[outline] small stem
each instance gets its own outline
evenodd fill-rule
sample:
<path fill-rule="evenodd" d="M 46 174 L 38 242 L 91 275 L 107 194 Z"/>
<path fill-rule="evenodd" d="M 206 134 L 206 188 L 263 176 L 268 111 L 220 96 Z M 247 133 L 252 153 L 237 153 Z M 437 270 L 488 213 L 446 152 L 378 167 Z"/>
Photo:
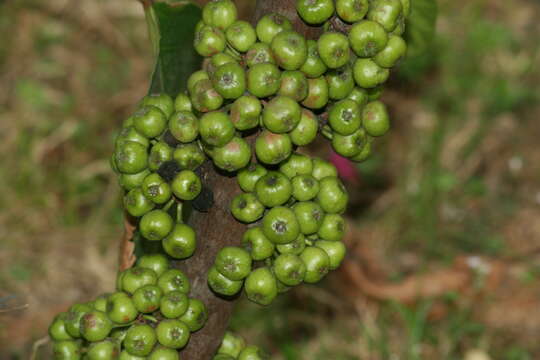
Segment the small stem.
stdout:
<path fill-rule="evenodd" d="M 158 319 L 156 317 L 149 315 L 142 315 L 143 319 L 156 323 L 158 322 Z"/>
<path fill-rule="evenodd" d="M 333 135 L 332 131 L 329 126 L 326 125 L 321 128 L 321 134 L 326 138 L 329 140 L 331 140 L 333 139 Z"/>
<path fill-rule="evenodd" d="M 174 203 L 175 201 L 174 197 L 170 199 L 163 208 L 162 210 L 166 212 L 169 210 Z"/>
<path fill-rule="evenodd" d="M 178 224 L 182 224 L 183 222 L 183 202 L 178 202 L 177 205 L 177 213 L 176 217 L 177 217 L 176 221 Z"/>

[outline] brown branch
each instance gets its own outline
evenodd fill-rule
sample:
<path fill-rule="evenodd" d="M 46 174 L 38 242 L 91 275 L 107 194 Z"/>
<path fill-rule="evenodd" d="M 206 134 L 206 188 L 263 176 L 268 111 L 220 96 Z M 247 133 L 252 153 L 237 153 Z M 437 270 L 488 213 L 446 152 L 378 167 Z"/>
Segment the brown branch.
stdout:
<path fill-rule="evenodd" d="M 124 220 L 124 232 L 120 243 L 119 260 L 119 271 L 122 271 L 131 267 L 135 263 L 136 259 L 134 252 L 135 248 L 133 238 L 135 227 L 131 218 L 125 213 Z"/>

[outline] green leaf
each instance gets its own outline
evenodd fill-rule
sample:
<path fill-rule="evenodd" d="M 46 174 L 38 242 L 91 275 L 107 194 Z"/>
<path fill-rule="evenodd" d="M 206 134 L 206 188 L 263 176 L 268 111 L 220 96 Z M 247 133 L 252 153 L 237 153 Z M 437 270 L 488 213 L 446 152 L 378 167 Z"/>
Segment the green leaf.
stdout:
<path fill-rule="evenodd" d="M 153 45 L 153 49 L 156 60 L 155 68 L 152 77 L 149 93 L 160 93 L 164 92 L 172 96 L 176 96 L 181 91 L 185 89 L 187 78 L 200 66 L 201 58 L 194 50 L 193 45 L 195 26 L 201 17 L 201 8 L 189 2 L 180 2 L 176 1 L 171 3 L 161 2 L 154 2 L 145 9 L 149 35 Z"/>
<path fill-rule="evenodd" d="M 411 12 L 406 24 L 405 40 L 408 42 L 408 57 L 414 58 L 419 56 L 429 50 L 435 33 L 435 29 L 437 14 L 437 4 L 436 0 L 411 0 Z"/>

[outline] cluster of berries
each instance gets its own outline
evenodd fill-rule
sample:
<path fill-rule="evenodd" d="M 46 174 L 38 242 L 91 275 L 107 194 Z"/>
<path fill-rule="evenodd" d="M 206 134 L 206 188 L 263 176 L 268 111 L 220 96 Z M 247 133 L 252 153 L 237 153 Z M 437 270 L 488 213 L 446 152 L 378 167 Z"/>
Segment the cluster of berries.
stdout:
<path fill-rule="evenodd" d="M 258 347 L 254 345 L 247 345 L 243 338 L 229 331 L 227 331 L 224 336 L 216 354 L 212 359 L 214 360 L 265 360 L 269 359 L 269 355 L 267 354 Z"/>

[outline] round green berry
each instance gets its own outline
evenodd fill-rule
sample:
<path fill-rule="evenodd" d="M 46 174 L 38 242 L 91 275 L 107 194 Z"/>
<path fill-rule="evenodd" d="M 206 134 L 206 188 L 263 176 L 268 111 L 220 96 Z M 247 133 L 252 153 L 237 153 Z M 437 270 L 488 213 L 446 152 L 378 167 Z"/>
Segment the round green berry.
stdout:
<path fill-rule="evenodd" d="M 375 56 L 379 52 L 386 46 L 388 39 L 387 33 L 383 27 L 375 21 L 363 20 L 353 25 L 349 32 L 349 39 L 351 47 L 358 56 L 362 58 L 366 58 Z"/>
<path fill-rule="evenodd" d="M 80 329 L 80 321 L 83 315 L 93 310 L 90 306 L 83 304 L 73 304 L 70 308 L 66 314 L 64 322 L 65 322 L 65 330 L 71 337 L 78 338 L 81 336 Z"/>
<path fill-rule="evenodd" d="M 196 173 L 190 170 L 182 170 L 175 176 L 173 180 L 171 185 L 172 191 L 176 197 L 182 200 L 189 201 L 195 199 L 200 193 L 202 188 L 202 184 L 200 179 Z"/>
<path fill-rule="evenodd" d="M 229 44 L 236 50 L 240 52 L 247 52 L 252 45 L 256 42 L 257 38 L 256 32 L 252 25 L 245 21 L 240 20 L 235 22 L 227 28 L 226 33 L 226 38 Z"/>
<path fill-rule="evenodd" d="M 331 241 L 341 241 L 344 235 L 346 225 L 345 221 L 341 215 L 337 214 L 326 214 L 323 219 L 318 231 L 317 234 L 320 239 Z"/>
<path fill-rule="evenodd" d="M 195 33 L 194 42 L 194 47 L 198 54 L 202 56 L 208 57 L 221 52 L 225 49 L 226 43 L 225 35 L 219 28 L 208 25 L 204 25 L 200 30 Z"/>
<path fill-rule="evenodd" d="M 148 166 L 151 171 L 157 171 L 161 165 L 165 162 L 172 160 L 173 156 L 173 150 L 166 142 L 160 141 L 153 145 L 150 152 L 148 159 Z"/>
<path fill-rule="evenodd" d="M 241 137 L 235 137 L 222 147 L 215 148 L 212 157 L 215 165 L 221 169 L 231 172 L 244 168 L 249 162 L 251 158 L 251 148 L 247 142 Z"/>
<path fill-rule="evenodd" d="M 262 109 L 261 101 L 254 96 L 246 95 L 240 97 L 232 104 L 230 112 L 230 118 L 233 124 L 236 129 L 242 131 L 251 129 L 257 127 L 259 124 L 259 120 Z"/>
<path fill-rule="evenodd" d="M 156 209 L 149 212 L 144 215 L 141 219 L 139 226 L 140 232 L 143 237 L 151 241 L 158 241 L 163 239 L 169 234 L 173 227 L 174 223 L 172 217 L 166 212 L 160 209 Z"/>
<path fill-rule="evenodd" d="M 344 99 L 334 104 L 329 112 L 328 121 L 329 124 L 332 129 L 339 134 L 344 135 L 350 135 L 360 128 L 362 120 L 360 107 L 355 101 L 348 99 Z"/>
<path fill-rule="evenodd" d="M 245 249 L 238 247 L 228 246 L 221 249 L 216 256 L 215 263 L 216 270 L 231 280 L 243 280 L 251 271 L 252 260 L 250 255 Z"/>
<path fill-rule="evenodd" d="M 123 345 L 126 351 L 132 355 L 139 356 L 147 356 L 152 350 L 157 341 L 157 337 L 154 329 L 150 325 L 142 324 L 133 324 L 128 330 L 125 338 L 123 342 Z"/>
<path fill-rule="evenodd" d="M 369 8 L 369 0 L 336 0 L 336 11 L 339 17 L 344 21 L 350 23 L 354 23 L 359 21 L 363 19 L 367 13 Z"/>
<path fill-rule="evenodd" d="M 307 156 L 302 154 L 297 153 L 293 153 L 289 158 L 280 165 L 279 169 L 281 173 L 282 173 L 290 179 L 298 175 L 304 175 L 311 174 L 313 167 L 311 159 Z"/>
<path fill-rule="evenodd" d="M 203 164 L 206 159 L 206 156 L 197 142 L 187 144 L 183 144 L 176 148 L 173 153 L 173 158 L 178 165 L 179 165 L 181 169 L 194 170 Z"/>
<path fill-rule="evenodd" d="M 236 6 L 233 1 L 229 0 L 213 0 L 204 6 L 202 14 L 202 18 L 205 24 L 211 25 L 219 28 L 225 30 L 235 22 L 237 18 L 237 10 Z"/>
<path fill-rule="evenodd" d="M 366 160 L 371 154 L 372 146 L 372 142 L 370 138 L 367 139 L 369 140 L 365 142 L 364 145 L 359 153 L 350 159 L 351 160 L 357 162 L 361 162 Z"/>
<path fill-rule="evenodd" d="M 305 38 L 297 32 L 291 30 L 287 30 L 279 33 L 274 37 L 271 43 L 271 48 L 274 54 L 277 64 L 282 68 L 286 70 L 297 70 L 303 65 L 307 58 L 307 46 Z"/>
<path fill-rule="evenodd" d="M 148 165 L 148 156 L 146 147 L 137 142 L 130 141 L 126 141 L 116 146 L 114 154 L 115 162 L 118 169 L 121 173 L 132 174 L 138 173 L 146 169 Z"/>
<path fill-rule="evenodd" d="M 325 251 L 317 247 L 309 246 L 304 249 L 304 251 L 300 255 L 301 260 L 303 261 L 306 267 L 306 272 L 303 280 L 307 283 L 315 283 L 321 280 L 328 272 L 330 268 L 330 260 L 328 256 Z"/>
<path fill-rule="evenodd" d="M 317 119 L 315 115 L 310 111 L 306 109 L 302 109 L 300 121 L 296 127 L 289 133 L 292 143 L 298 146 L 304 146 L 309 144 L 313 142 L 317 135 L 319 124 Z"/>
<path fill-rule="evenodd" d="M 288 134 L 276 134 L 266 130 L 263 130 L 257 137 L 255 144 L 255 149 L 256 155 L 259 161 L 265 164 L 277 164 L 288 158 L 292 151 L 292 143 Z"/>
<path fill-rule="evenodd" d="M 407 46 L 405 41 L 400 36 L 390 35 L 386 47 L 377 54 L 373 59 L 375 63 L 382 67 L 386 68 L 390 68 L 396 65 L 399 60 L 405 56 L 407 50 Z"/>
<path fill-rule="evenodd" d="M 175 99 L 174 106 L 174 110 L 177 111 L 184 111 L 191 112 L 192 110 L 192 105 L 191 100 L 189 96 L 183 93 L 179 93 Z"/>
<path fill-rule="evenodd" d="M 132 300 L 126 293 L 122 292 L 117 292 L 109 296 L 107 300 L 106 311 L 107 315 L 114 323 L 119 324 L 125 324 L 129 323 L 134 320 L 138 316 L 138 312 Z"/>
<path fill-rule="evenodd" d="M 301 118 L 301 109 L 297 102 L 291 98 L 286 96 L 276 96 L 264 107 L 262 119 L 264 126 L 273 133 L 284 133 L 289 132 L 297 126 Z"/>
<path fill-rule="evenodd" d="M 66 313 L 59 313 L 54 319 L 50 325 L 48 329 L 48 333 L 52 340 L 57 341 L 72 340 L 73 338 L 66 330 L 65 320 L 67 315 Z"/>
<path fill-rule="evenodd" d="M 164 271 L 168 269 L 169 265 L 168 259 L 165 255 L 157 253 L 152 254 L 145 254 L 138 258 L 137 262 L 137 266 L 150 269 L 154 271 L 159 277 Z"/>
<path fill-rule="evenodd" d="M 171 291 L 161 297 L 160 304 L 160 311 L 162 315 L 166 318 L 177 318 L 183 315 L 188 309 L 189 299 L 186 294 L 179 291 Z"/>
<path fill-rule="evenodd" d="M 262 222 L 262 229 L 265 236 L 271 241 L 276 244 L 285 244 L 294 241 L 300 232 L 300 227 L 297 219 L 293 211 L 287 207 L 279 206 L 271 209 L 264 215 Z"/>
<path fill-rule="evenodd" d="M 275 245 L 265 236 L 260 227 L 254 227 L 248 229 L 244 234 L 242 240 L 242 244 L 244 248 L 250 253 L 252 259 L 256 261 L 261 260 L 267 259 L 274 253 Z"/>
<path fill-rule="evenodd" d="M 83 315 L 81 319 L 80 326 L 80 330 L 82 337 L 86 340 L 91 342 L 95 342 L 103 340 L 107 337 L 112 329 L 112 322 L 104 312 L 95 310 L 87 313 Z"/>
<path fill-rule="evenodd" d="M 318 43 L 314 40 L 307 40 L 307 56 L 306 60 L 300 69 L 308 78 L 317 78 L 324 74 L 327 70 L 327 66 L 321 58 L 318 51 Z"/>
<path fill-rule="evenodd" d="M 204 114 L 200 120 L 200 133 L 201 137 L 207 144 L 215 146 L 222 146 L 229 142 L 234 136 L 235 132 L 235 128 L 228 115 L 223 112 L 217 111 Z"/>
<path fill-rule="evenodd" d="M 292 186 L 292 195 L 296 200 L 301 201 L 307 201 L 315 198 L 319 191 L 319 183 L 313 176 L 309 175 L 298 175 L 293 178 L 291 182 Z"/>
<path fill-rule="evenodd" d="M 256 221 L 261 218 L 264 212 L 265 208 L 263 204 L 258 200 L 256 196 L 250 193 L 244 193 L 238 195 L 234 197 L 231 203 L 231 212 L 234 217 L 239 221 L 246 223 L 251 223 Z"/>
<path fill-rule="evenodd" d="M 190 335 L 190 331 L 187 325 L 182 322 L 182 321 L 174 319 L 167 319 L 159 322 L 156 328 L 156 333 L 158 342 L 162 345 L 169 348 L 175 349 L 179 349 L 184 347 L 187 343 L 189 339 Z"/>
<path fill-rule="evenodd" d="M 93 302 L 93 307 L 94 309 L 99 311 L 106 312 L 107 310 L 107 302 L 108 296 L 111 294 L 105 293 L 96 298 Z"/>
<path fill-rule="evenodd" d="M 141 187 L 143 195 L 145 196 L 153 202 L 157 204 L 162 204 L 168 201 L 171 197 L 172 193 L 170 185 L 164 181 L 162 177 L 156 173 L 152 173 L 144 179 Z"/>
<path fill-rule="evenodd" d="M 113 341 L 109 340 L 104 340 L 99 342 L 91 343 L 85 355 L 85 359 L 92 360 L 110 360 L 119 358 L 120 351 L 119 344 Z"/>
<path fill-rule="evenodd" d="M 129 141 L 135 142 L 140 144 L 147 148 L 150 143 L 149 139 L 143 135 L 138 131 L 131 125 L 130 126 L 124 127 L 117 136 L 115 140 L 115 148 L 119 147 L 123 143 Z M 133 117 L 130 118 L 133 119 Z"/>
<path fill-rule="evenodd" d="M 297 255 L 289 254 L 280 254 L 275 260 L 273 266 L 273 271 L 275 275 L 278 280 L 286 285 L 290 286 L 294 286 L 299 284 L 303 281 L 306 271 L 306 266 L 303 262 Z"/>
<path fill-rule="evenodd" d="M 318 38 L 318 52 L 321 58 L 327 66 L 329 68 L 333 69 L 341 67 L 348 63 L 350 58 L 349 40 L 346 35 L 336 32 L 326 32 Z"/>
<path fill-rule="evenodd" d="M 198 137 L 199 133 L 199 121 L 192 112 L 188 111 L 177 111 L 171 116 L 169 120 L 168 125 L 169 130 L 174 137 L 179 141 L 183 143 L 188 143 L 194 140 Z"/>
<path fill-rule="evenodd" d="M 269 207 L 273 207 L 285 204 L 290 199 L 292 192 L 292 187 L 288 178 L 280 172 L 274 171 L 270 171 L 258 180 L 255 186 L 255 195 L 262 205 Z"/>
<path fill-rule="evenodd" d="M 246 91 L 246 78 L 244 70 L 238 63 L 231 62 L 220 66 L 214 73 L 212 77 L 213 85 L 216 91 L 225 99 L 237 99 Z"/>
<path fill-rule="evenodd" d="M 298 102 L 299 102 L 305 99 L 308 93 L 308 83 L 306 77 L 301 71 L 295 70 L 293 71 L 286 71 L 282 72 L 281 77 L 280 87 L 278 91 L 278 95 L 288 97 Z"/>
<path fill-rule="evenodd" d="M 347 95 L 347 99 L 353 100 L 354 101 L 362 108 L 368 101 L 368 93 L 366 89 L 358 88 L 360 87 L 356 87 Z"/>
<path fill-rule="evenodd" d="M 160 109 L 164 113 L 167 118 L 173 113 L 174 109 L 174 103 L 171 97 L 163 92 L 159 94 L 152 94 L 145 96 L 141 102 L 141 106 L 150 106 L 148 105 L 154 106 Z"/>
<path fill-rule="evenodd" d="M 265 43 L 270 44 L 276 35 L 285 30 L 292 30 L 292 25 L 291 21 L 284 16 L 276 13 L 272 13 L 263 16 L 258 22 L 256 26 L 256 32 L 258 37 L 261 42 Z"/>
<path fill-rule="evenodd" d="M 364 108 L 362 112 L 362 125 L 366 131 L 370 136 L 382 136 L 387 133 L 390 127 L 389 117 L 387 112 L 386 107 L 382 102 L 378 101 L 374 101 L 367 104 Z"/>
<path fill-rule="evenodd" d="M 332 16 L 334 12 L 334 0 L 296 0 L 296 9 L 301 18 L 308 24 L 322 24 Z"/>
<path fill-rule="evenodd" d="M 318 240 L 315 244 L 315 246 L 324 250 L 327 254 L 330 260 L 329 265 L 329 269 L 333 270 L 337 269 L 343 260 L 345 256 L 346 250 L 345 246 L 342 242 L 334 241 Z"/>
<path fill-rule="evenodd" d="M 279 91 L 281 74 L 277 66 L 271 63 L 256 63 L 247 71 L 247 90 L 253 95 L 259 98 L 265 98 L 275 94 Z"/>
<path fill-rule="evenodd" d="M 197 299 L 189 298 L 188 308 L 186 311 L 179 319 L 187 325 L 191 332 L 194 332 L 202 328 L 206 322 L 208 318 L 208 314 L 207 309 L 203 302 Z"/>
<path fill-rule="evenodd" d="M 273 54 L 271 49 L 269 45 L 265 43 L 257 42 L 250 47 L 247 52 L 245 56 L 245 60 L 248 67 L 252 67 L 256 64 L 266 63 L 270 63 L 275 64 L 276 62 Z"/>
<path fill-rule="evenodd" d="M 151 284 L 151 285 L 156 284 L 157 278 L 157 274 L 151 269 L 136 266 L 128 269 L 124 271 L 124 275 L 122 277 L 122 284 L 121 289 L 131 294 L 132 294 L 139 288 L 146 285 Z"/>
<path fill-rule="evenodd" d="M 194 87 L 194 91 L 192 99 L 194 108 L 200 112 L 207 112 L 217 110 L 222 106 L 224 99 L 214 88 L 211 80 L 207 79 L 203 79 L 196 83 Z"/>
<path fill-rule="evenodd" d="M 150 360 L 180 360 L 180 356 L 178 352 L 174 349 L 162 346 L 156 346 L 148 356 L 147 359 Z"/>
<path fill-rule="evenodd" d="M 148 105 L 140 108 L 133 116 L 133 120 L 134 128 L 143 135 L 149 138 L 153 138 L 158 136 L 166 129 L 167 123 L 167 117 L 165 113 L 159 108 L 155 106 Z"/>
<path fill-rule="evenodd" d="M 188 258 L 192 256 L 196 249 L 196 234 L 192 227 L 188 225 L 184 224 L 176 224 L 173 229 L 169 234 L 163 241 L 162 244 L 163 248 L 167 254 L 176 259 L 184 259 Z"/>
<path fill-rule="evenodd" d="M 292 208 L 297 219 L 300 229 L 301 233 L 307 235 L 316 233 L 321 225 L 325 214 L 321 206 L 314 202 L 309 201 L 295 203 Z"/>
<path fill-rule="evenodd" d="M 262 267 L 254 270 L 250 273 L 245 282 L 245 291 L 248 299 L 260 305 L 269 305 L 277 295 L 277 282 L 275 277 L 267 267 Z"/>
<path fill-rule="evenodd" d="M 341 68 L 330 71 L 326 74 L 326 79 L 328 84 L 329 90 L 329 98 L 335 100 L 340 100 L 345 98 L 351 93 L 355 86 L 355 83 L 353 75 L 352 68 L 348 65 Z"/>
<path fill-rule="evenodd" d="M 133 302 L 137 310 L 142 313 L 150 313 L 158 309 L 160 305 L 160 301 L 163 294 L 162 290 L 156 285 L 146 285 L 134 291 L 133 298 Z"/>
<path fill-rule="evenodd" d="M 318 158 L 313 158 L 312 161 L 313 166 L 313 170 L 311 175 L 316 179 L 320 181 L 322 179 L 329 176 L 333 177 L 337 177 L 338 173 L 336 167 L 331 163 L 322 159 Z"/>
<path fill-rule="evenodd" d="M 363 129 L 359 129 L 353 133 L 349 135 L 342 135 L 335 133 L 332 139 L 332 146 L 335 152 L 340 155 L 346 157 L 350 158 L 355 156 L 360 153 L 367 141 L 367 137 Z"/>
<path fill-rule="evenodd" d="M 66 340 L 61 340 L 59 341 L 55 341 L 53 345 L 53 349 L 54 359 L 63 360 L 77 360 L 81 359 L 81 345 L 78 341 Z"/>
<path fill-rule="evenodd" d="M 386 31 L 389 32 L 393 31 L 396 27 L 402 10 L 402 5 L 400 0 L 375 0 L 371 2 L 369 10 L 367 14 L 367 18 L 380 24 L 381 24 Z"/>
<path fill-rule="evenodd" d="M 328 84 L 324 76 L 318 78 L 308 79 L 308 96 L 302 101 L 302 105 L 310 109 L 320 109 L 324 107 L 328 103 L 329 93 Z"/>
<path fill-rule="evenodd" d="M 371 59 L 357 59 L 354 65 L 354 77 L 356 82 L 360 87 L 367 88 L 372 88 L 377 86 L 385 82 L 388 78 L 389 74 L 389 70 L 378 65 Z"/>
<path fill-rule="evenodd" d="M 239 336 L 237 336 L 231 332 L 227 331 L 224 336 L 220 346 L 217 351 L 217 354 L 228 355 L 232 357 L 232 358 L 236 358 L 243 349 L 245 348 L 246 344 L 243 338 Z"/>
<path fill-rule="evenodd" d="M 260 178 L 267 174 L 268 171 L 261 165 L 256 163 L 252 163 L 243 169 L 238 172 L 237 177 L 238 183 L 241 189 L 246 192 L 251 192 L 255 190 L 255 185 Z"/>
<path fill-rule="evenodd" d="M 160 287 L 164 294 L 174 291 L 179 291 L 188 295 L 191 287 L 187 277 L 181 270 L 177 269 L 169 269 L 160 276 L 157 281 L 157 285 Z"/>
<path fill-rule="evenodd" d="M 241 289 L 243 284 L 243 280 L 232 280 L 223 275 L 217 270 L 215 266 L 212 266 L 209 270 L 207 276 L 208 285 L 215 293 L 226 296 L 232 296 L 238 293 Z"/>
<path fill-rule="evenodd" d="M 238 360 L 266 360 L 270 359 L 270 357 L 258 347 L 253 345 L 250 345 L 243 349 L 239 355 L 237 359 Z"/>
<path fill-rule="evenodd" d="M 285 244 L 280 244 L 276 246 L 277 251 L 281 254 L 288 254 L 299 255 L 304 250 L 306 246 L 305 237 L 303 234 L 299 234 L 299 236 L 292 242 Z"/>
<path fill-rule="evenodd" d="M 195 85 L 201 80 L 207 80 L 211 79 L 207 71 L 203 70 L 198 70 L 190 75 L 187 82 L 187 87 L 190 94 L 194 95 L 195 93 Z"/>
<path fill-rule="evenodd" d="M 152 201 L 145 196 L 141 188 L 135 188 L 130 191 L 125 195 L 124 200 L 124 206 L 127 212 L 131 215 L 137 217 L 141 216 L 147 213 L 153 209 L 155 205 Z"/>
<path fill-rule="evenodd" d="M 345 187 L 339 178 L 335 177 L 326 177 L 320 180 L 320 190 L 316 198 L 317 203 L 321 206 L 324 211 L 328 213 L 343 213 L 346 208 L 348 200 L 348 195 Z"/>

